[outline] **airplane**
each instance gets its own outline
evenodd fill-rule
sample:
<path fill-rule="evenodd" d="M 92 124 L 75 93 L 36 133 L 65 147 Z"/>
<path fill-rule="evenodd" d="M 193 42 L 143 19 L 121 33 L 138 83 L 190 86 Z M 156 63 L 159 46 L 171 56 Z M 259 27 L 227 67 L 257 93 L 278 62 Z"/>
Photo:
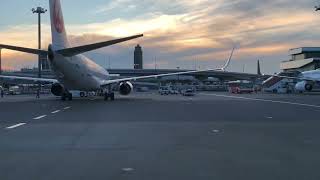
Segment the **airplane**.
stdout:
<path fill-rule="evenodd" d="M 284 73 L 274 74 L 276 75 L 271 75 L 268 79 L 263 82 L 263 85 L 267 83 L 274 78 L 287 79 L 297 80 L 298 81 L 295 86 L 295 90 L 298 92 L 311 92 L 318 83 L 320 86 L 320 69 L 316 69 L 318 70 L 313 70 L 302 72 L 298 72 L 298 76 L 297 77 L 293 76 L 281 75 Z"/>
<path fill-rule="evenodd" d="M 295 89 L 299 92 L 303 92 L 308 91 L 308 92 L 312 91 L 317 82 L 319 85 L 320 83 L 320 69 L 315 70 L 307 71 L 301 73 L 297 79 L 303 81 L 298 82 L 295 86 Z"/>
<path fill-rule="evenodd" d="M 49 0 L 51 25 L 52 43 L 48 46 L 48 50 L 44 50 L 0 44 L 0 48 L 38 55 L 48 56 L 50 68 L 55 75 L 56 79 L 37 78 L 0 75 L 0 79 L 19 80 L 26 80 L 41 83 L 52 83 L 51 93 L 56 96 L 61 96 L 61 100 L 73 100 L 71 90 L 86 91 L 94 91 L 99 93 L 106 100 L 115 100 L 115 95 L 111 87 L 116 84 L 119 86 L 119 93 L 122 95 L 129 95 L 133 89 L 133 85 L 131 82 L 141 79 L 156 78 L 167 76 L 191 74 L 200 72 L 219 71 L 225 71 L 229 65 L 235 48 L 233 48 L 230 57 L 226 63 L 222 68 L 203 70 L 198 70 L 181 72 L 155 75 L 132 77 L 128 78 L 112 79 L 111 78 L 107 70 L 97 64 L 93 61 L 81 54 L 86 52 L 109 46 L 138 38 L 143 37 L 143 34 L 91 44 L 75 47 L 71 47 L 68 40 L 63 17 L 60 0 Z"/>

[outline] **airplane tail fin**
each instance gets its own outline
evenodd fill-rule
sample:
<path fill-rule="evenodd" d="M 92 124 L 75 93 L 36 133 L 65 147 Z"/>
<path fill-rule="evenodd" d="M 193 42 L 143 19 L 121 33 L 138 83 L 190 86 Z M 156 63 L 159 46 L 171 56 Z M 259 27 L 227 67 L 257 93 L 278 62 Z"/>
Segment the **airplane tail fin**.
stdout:
<path fill-rule="evenodd" d="M 56 51 L 57 50 L 68 48 L 70 47 L 67 37 L 62 10 L 60 0 L 49 0 L 50 12 L 51 23 L 52 41 L 52 45 Z"/>
<path fill-rule="evenodd" d="M 258 75 L 262 75 L 260 65 L 260 60 L 258 60 L 257 63 L 257 73 Z"/>

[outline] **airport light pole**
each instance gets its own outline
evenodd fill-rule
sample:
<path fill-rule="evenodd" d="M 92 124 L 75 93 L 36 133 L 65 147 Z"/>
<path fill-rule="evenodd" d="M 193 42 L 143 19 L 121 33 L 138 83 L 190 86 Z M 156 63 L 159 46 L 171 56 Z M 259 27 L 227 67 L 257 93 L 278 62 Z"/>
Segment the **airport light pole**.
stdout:
<path fill-rule="evenodd" d="M 43 14 L 47 12 L 47 10 L 41 7 L 36 7 L 38 8 L 32 8 L 33 15 L 34 14 L 38 14 L 38 48 L 40 51 L 41 47 L 41 14 Z M 41 55 L 39 55 L 38 58 L 38 78 L 41 78 Z M 39 86 L 37 94 L 37 98 L 40 98 L 41 84 L 39 81 Z"/>

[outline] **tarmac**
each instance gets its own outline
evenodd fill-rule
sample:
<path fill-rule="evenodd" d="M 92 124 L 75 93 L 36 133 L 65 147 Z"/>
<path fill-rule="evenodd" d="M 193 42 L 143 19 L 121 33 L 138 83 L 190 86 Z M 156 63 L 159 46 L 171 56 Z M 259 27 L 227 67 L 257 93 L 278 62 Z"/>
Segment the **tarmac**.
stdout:
<path fill-rule="evenodd" d="M 320 153 L 320 96 L 312 94 L 306 95 L 285 95 L 263 94 L 235 95 L 227 93 L 216 93 L 202 92 L 193 97 L 185 97 L 178 95 L 161 96 L 154 93 L 135 93 L 127 97 L 119 97 L 113 102 L 106 102 L 99 98 L 91 97 L 63 102 L 53 96 L 45 96 L 38 100 L 33 96 L 7 96 L 0 100 L 0 180 L 9 180 L 27 179 L 34 180 L 68 180 L 72 179 L 83 180 L 91 179 L 104 180 L 108 179 L 161 180 L 195 180 L 209 179 L 230 180 L 238 179 L 281 180 L 319 180 Z"/>

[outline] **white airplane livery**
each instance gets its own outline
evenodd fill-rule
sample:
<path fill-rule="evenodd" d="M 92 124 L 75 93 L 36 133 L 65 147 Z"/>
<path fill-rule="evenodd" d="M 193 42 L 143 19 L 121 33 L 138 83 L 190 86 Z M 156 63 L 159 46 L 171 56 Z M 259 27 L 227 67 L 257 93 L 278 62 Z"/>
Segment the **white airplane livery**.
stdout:
<path fill-rule="evenodd" d="M 266 80 L 262 83 L 264 84 L 269 83 L 267 82 L 273 79 L 273 78 L 290 79 L 296 80 L 298 81 L 295 86 L 296 93 L 297 92 L 311 92 L 317 84 L 320 85 L 320 69 L 316 69 L 318 70 L 314 70 L 302 72 L 299 73 L 298 77 L 286 76 L 279 74 L 281 75 L 272 75 Z"/>
<path fill-rule="evenodd" d="M 296 84 L 295 89 L 300 92 L 308 91 L 312 91 L 316 83 L 320 83 L 320 69 L 316 70 L 302 72 L 298 78 L 299 80 L 303 80 Z"/>
<path fill-rule="evenodd" d="M 91 44 L 75 47 L 71 47 L 68 40 L 61 7 L 60 0 L 49 0 L 51 24 L 52 44 L 49 45 L 48 50 L 42 50 L 8 45 L 0 44 L 0 48 L 34 54 L 48 56 L 50 67 L 57 79 L 33 78 L 28 77 L 6 76 L 0 75 L 0 78 L 5 79 L 27 80 L 41 83 L 52 83 L 51 92 L 57 96 L 61 96 L 61 100 L 72 100 L 72 94 L 69 92 L 73 90 L 86 91 L 97 91 L 100 95 L 104 96 L 105 100 L 109 99 L 114 100 L 114 94 L 111 87 L 113 85 L 119 85 L 119 93 L 122 95 L 127 95 L 132 92 L 133 86 L 131 82 L 139 79 L 156 78 L 165 76 L 180 75 L 200 72 L 213 71 L 225 71 L 230 62 L 234 49 L 231 54 L 231 55 L 226 64 L 222 68 L 197 71 L 190 71 L 174 73 L 155 75 L 134 77 L 118 79 L 111 79 L 108 72 L 102 67 L 83 55 L 81 54 L 83 53 L 119 43 L 142 37 L 142 34 L 108 41 Z"/>

